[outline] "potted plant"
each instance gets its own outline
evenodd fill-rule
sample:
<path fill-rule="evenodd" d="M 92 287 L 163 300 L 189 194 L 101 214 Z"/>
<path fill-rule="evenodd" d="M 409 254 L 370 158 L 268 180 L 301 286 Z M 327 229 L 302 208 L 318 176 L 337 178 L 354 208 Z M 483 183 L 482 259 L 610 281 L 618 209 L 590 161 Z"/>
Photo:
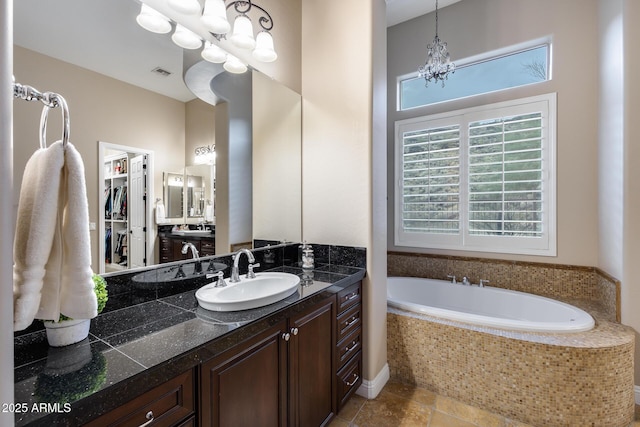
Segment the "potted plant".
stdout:
<path fill-rule="evenodd" d="M 88 336 L 90 325 L 90 319 L 72 319 L 61 313 L 58 322 L 48 321 L 43 322 L 46 328 L 48 342 L 51 347 L 60 347 L 76 343 L 83 340 Z M 100 275 L 93 274 L 94 289 L 97 299 L 97 309 L 98 313 L 102 312 L 108 299 L 108 293 L 106 287 L 106 281 Z"/>

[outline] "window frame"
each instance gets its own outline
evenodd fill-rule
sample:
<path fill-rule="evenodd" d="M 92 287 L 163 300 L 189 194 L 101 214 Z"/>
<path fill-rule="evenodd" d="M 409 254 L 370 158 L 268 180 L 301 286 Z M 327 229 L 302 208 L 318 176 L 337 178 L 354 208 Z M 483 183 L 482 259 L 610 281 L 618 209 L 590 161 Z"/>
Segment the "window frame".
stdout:
<path fill-rule="evenodd" d="M 395 121 L 394 198 L 394 244 L 399 247 L 411 247 L 470 251 L 548 256 L 557 256 L 557 203 L 556 199 L 557 185 L 556 152 L 557 106 L 557 93 L 547 94 L 490 104 L 448 112 Z M 469 167 L 468 160 L 469 146 L 468 129 L 469 123 L 484 119 L 496 118 L 534 112 L 542 111 L 542 181 L 543 227 L 542 237 L 536 238 L 505 236 L 485 236 L 471 235 L 468 230 L 469 212 Z M 439 234 L 410 232 L 404 232 L 402 211 L 403 201 L 403 133 L 412 131 L 456 124 L 460 124 L 460 152 L 459 213 L 460 229 L 458 234 Z"/>
<path fill-rule="evenodd" d="M 543 84 L 552 80 L 552 51 L 553 49 L 552 38 L 549 36 L 514 45 L 488 52 L 461 59 L 455 61 L 456 66 L 456 70 L 482 63 L 488 62 L 524 52 L 545 46 L 547 47 L 547 59 L 546 80 L 527 84 L 503 88 L 435 102 L 406 108 L 402 108 L 402 83 L 408 80 L 421 79 L 416 71 L 396 77 L 396 112 L 406 112 L 435 105 L 472 98 L 494 93 L 498 93 L 513 90 L 524 87 Z"/>

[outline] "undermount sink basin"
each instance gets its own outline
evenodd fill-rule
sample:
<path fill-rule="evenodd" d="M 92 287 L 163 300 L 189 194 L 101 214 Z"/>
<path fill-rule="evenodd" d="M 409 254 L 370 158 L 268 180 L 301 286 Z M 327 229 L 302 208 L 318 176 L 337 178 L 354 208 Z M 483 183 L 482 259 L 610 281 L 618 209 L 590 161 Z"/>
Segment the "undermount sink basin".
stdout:
<path fill-rule="evenodd" d="M 215 311 L 240 311 L 265 306 L 280 301 L 296 292 L 301 279 L 297 275 L 279 272 L 265 272 L 256 274 L 256 278 L 250 279 L 243 277 L 239 283 L 227 283 L 227 287 L 215 287 L 215 282 L 200 288 L 195 295 L 200 306 L 205 309 Z"/>
<path fill-rule="evenodd" d="M 177 231 L 172 231 L 172 234 L 182 236 L 196 236 L 209 235 L 211 234 L 211 230 L 181 230 Z"/>

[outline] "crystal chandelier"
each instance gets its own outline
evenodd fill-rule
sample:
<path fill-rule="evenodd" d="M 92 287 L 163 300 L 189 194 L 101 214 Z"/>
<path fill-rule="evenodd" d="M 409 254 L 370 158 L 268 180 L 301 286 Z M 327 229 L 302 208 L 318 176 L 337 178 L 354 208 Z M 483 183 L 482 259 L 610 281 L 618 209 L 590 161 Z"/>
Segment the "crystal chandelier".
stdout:
<path fill-rule="evenodd" d="M 448 77 L 449 73 L 455 73 L 455 64 L 450 61 L 450 56 L 447 50 L 447 43 L 441 41 L 438 36 L 438 0 L 436 0 L 435 18 L 436 26 L 436 32 L 435 37 L 431 43 L 427 47 L 427 59 L 424 65 L 419 67 L 418 71 L 419 77 L 425 78 L 425 87 L 428 87 L 429 82 L 437 83 L 439 79 L 442 83 L 442 87 L 444 87 L 444 82 Z"/>

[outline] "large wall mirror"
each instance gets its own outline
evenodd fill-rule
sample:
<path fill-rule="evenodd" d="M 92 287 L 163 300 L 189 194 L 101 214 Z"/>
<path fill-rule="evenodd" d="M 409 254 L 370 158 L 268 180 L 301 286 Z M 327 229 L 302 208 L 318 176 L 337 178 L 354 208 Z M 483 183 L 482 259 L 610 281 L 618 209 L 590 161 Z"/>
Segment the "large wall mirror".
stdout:
<path fill-rule="evenodd" d="M 256 121 L 250 147 L 248 167 L 236 171 L 229 157 L 229 147 L 234 147 L 235 141 L 222 141 L 216 128 L 214 141 L 190 141 L 189 104 L 199 99 L 183 84 L 183 50 L 172 43 L 170 34 L 153 34 L 139 27 L 135 20 L 141 5 L 137 0 L 90 2 L 82 0 L 23 0 L 14 3 L 14 39 L 15 45 L 14 72 L 17 82 L 60 93 L 66 98 L 71 110 L 71 140 L 83 155 L 86 172 L 91 222 L 99 224 L 99 206 L 103 197 L 98 192 L 98 141 L 107 141 L 154 152 L 153 182 L 154 194 L 147 194 L 148 208 L 153 210 L 155 199 L 163 199 L 169 224 L 193 224 L 214 219 L 209 217 L 215 205 L 216 239 L 224 227 L 233 228 L 238 215 L 229 211 L 234 194 L 248 191 L 250 195 L 249 218 L 241 227 L 249 232 L 248 239 L 300 241 L 301 237 L 301 127 L 300 96 L 280 82 L 253 70 L 253 102 L 249 107 Z M 33 151 L 32 147 L 21 152 L 20 139 L 28 139 L 32 129 L 22 132 L 21 106 L 16 107 L 14 126 L 16 141 L 16 185 L 21 183 L 21 167 Z M 216 164 L 194 164 L 193 145 L 227 147 L 216 154 Z M 154 220 L 147 235 L 151 249 L 146 258 L 146 266 L 158 262 L 157 228 Z M 282 26 L 292 19 L 277 14 L 284 8 L 274 0 L 264 0 L 265 7 L 273 7 L 272 15 Z M 237 239 L 229 232 L 224 246 L 215 252 L 230 251 L 236 243 L 244 243 L 246 236 Z M 94 269 L 98 271 L 100 237 L 97 232 L 92 237 Z M 213 107 L 216 126 L 226 116 L 228 108 L 223 103 Z M 106 97 L 115 92 L 121 93 L 116 107 L 108 107 L 108 102 L 96 98 L 103 92 Z M 287 49 L 280 49 L 279 67 L 287 64 Z M 248 188 L 240 181 L 233 180 L 239 175 L 252 177 Z M 226 189 L 218 188 L 222 172 L 227 174 Z M 291 97 L 294 107 L 284 107 L 280 100 Z M 183 179 L 181 190 L 170 189 L 179 178 Z M 280 41 L 277 27 L 273 33 L 276 43 L 291 43 Z M 134 107 L 145 100 L 149 108 Z M 171 75 L 162 77 L 162 70 L 171 70 Z M 299 62 L 297 58 L 290 58 L 291 63 Z"/>

